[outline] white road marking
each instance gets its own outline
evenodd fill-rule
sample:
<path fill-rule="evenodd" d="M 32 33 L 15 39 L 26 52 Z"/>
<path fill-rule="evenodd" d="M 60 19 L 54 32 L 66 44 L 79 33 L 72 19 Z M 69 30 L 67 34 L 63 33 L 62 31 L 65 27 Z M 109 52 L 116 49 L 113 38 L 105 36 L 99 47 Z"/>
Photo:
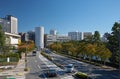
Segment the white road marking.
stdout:
<path fill-rule="evenodd" d="M 47 79 L 45 75 L 46 74 L 43 74 L 44 78 Z M 37 66 L 40 70 L 41 67 L 38 65 Z"/>
<path fill-rule="evenodd" d="M 37 65 L 39 69 L 41 68 L 39 67 L 41 66 Z"/>

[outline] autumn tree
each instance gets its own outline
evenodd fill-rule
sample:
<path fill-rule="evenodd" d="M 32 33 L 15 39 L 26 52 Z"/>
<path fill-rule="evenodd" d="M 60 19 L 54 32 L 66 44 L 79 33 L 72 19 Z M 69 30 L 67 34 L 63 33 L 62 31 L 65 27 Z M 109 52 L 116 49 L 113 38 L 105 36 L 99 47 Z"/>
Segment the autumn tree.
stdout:
<path fill-rule="evenodd" d="M 89 60 L 93 59 L 92 58 L 95 54 L 96 50 L 95 46 L 89 43 L 90 44 L 86 44 L 85 49 L 87 57 L 88 55 Z"/>
<path fill-rule="evenodd" d="M 66 55 L 67 53 L 68 55 L 70 47 L 74 46 L 73 45 L 72 43 L 68 42 L 64 43 L 62 45 L 62 49 Z"/>
<path fill-rule="evenodd" d="M 104 46 L 106 45 L 102 45 L 98 47 L 97 48 L 96 57 L 99 57 L 96 59 L 101 59 L 102 62 L 103 60 L 105 65 L 106 60 L 110 58 L 112 53 L 111 53 L 109 49 Z"/>

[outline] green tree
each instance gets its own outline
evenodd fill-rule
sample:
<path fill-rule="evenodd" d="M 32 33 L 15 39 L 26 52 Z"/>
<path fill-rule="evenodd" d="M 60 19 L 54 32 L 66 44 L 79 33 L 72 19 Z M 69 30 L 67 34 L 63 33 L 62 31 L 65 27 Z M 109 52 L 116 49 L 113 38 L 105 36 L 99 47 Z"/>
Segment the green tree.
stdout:
<path fill-rule="evenodd" d="M 120 30 L 116 28 L 119 28 L 120 27 L 120 23 L 116 22 L 115 22 L 112 28 L 112 33 L 107 37 L 108 41 L 107 47 L 112 53 L 112 57 L 111 55 L 110 61 L 115 64 L 118 64 L 119 62 L 119 58 L 118 53 L 119 47 L 118 49 L 119 45 L 118 38 L 118 34 Z"/>
<path fill-rule="evenodd" d="M 3 51 L 3 47 L 5 46 L 5 36 L 3 31 L 2 30 L 2 26 L 0 24 L 0 46 L 1 50 L 0 50 L 3 54 L 4 49 Z"/>
<path fill-rule="evenodd" d="M 100 42 L 100 35 L 99 31 L 95 31 L 93 37 L 93 42 Z"/>

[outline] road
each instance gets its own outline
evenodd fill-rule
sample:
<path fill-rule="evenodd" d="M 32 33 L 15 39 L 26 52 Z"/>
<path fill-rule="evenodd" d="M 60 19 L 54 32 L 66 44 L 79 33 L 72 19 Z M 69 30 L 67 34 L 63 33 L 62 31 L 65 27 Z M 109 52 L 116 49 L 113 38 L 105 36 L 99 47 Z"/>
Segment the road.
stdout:
<path fill-rule="evenodd" d="M 36 56 L 32 56 L 32 54 L 29 54 L 27 58 L 27 63 L 28 61 L 27 65 L 30 69 L 30 71 L 27 75 L 26 73 L 26 79 L 74 79 L 71 75 L 67 74 L 65 74 L 63 70 L 58 67 L 50 61 L 48 60 L 44 57 L 43 57 L 38 51 Z M 50 78 L 45 74 L 47 69 L 50 67 L 52 67 L 56 68 L 58 75 L 59 76 L 55 77 Z"/>
<path fill-rule="evenodd" d="M 75 68 L 75 71 L 78 71 L 83 72 L 89 74 L 92 78 L 96 79 L 120 79 L 120 78 L 118 78 L 119 76 L 117 75 L 119 75 L 117 70 L 111 69 L 112 68 L 104 69 L 103 68 L 92 65 L 79 61 L 65 57 L 54 53 L 49 53 L 49 55 L 53 57 L 54 62 L 56 62 L 62 65 L 73 64 L 74 64 Z"/>
<path fill-rule="evenodd" d="M 38 60 L 38 53 L 37 56 L 32 56 L 32 54 L 29 54 L 27 57 L 27 63 L 28 61 L 27 65 L 30 70 L 30 72 L 26 75 L 26 79 L 44 79 L 43 71 L 42 70 L 40 66 L 42 65 L 42 62 L 40 60 L 39 58 Z M 41 63 L 37 63 L 40 62 L 41 62 Z"/>

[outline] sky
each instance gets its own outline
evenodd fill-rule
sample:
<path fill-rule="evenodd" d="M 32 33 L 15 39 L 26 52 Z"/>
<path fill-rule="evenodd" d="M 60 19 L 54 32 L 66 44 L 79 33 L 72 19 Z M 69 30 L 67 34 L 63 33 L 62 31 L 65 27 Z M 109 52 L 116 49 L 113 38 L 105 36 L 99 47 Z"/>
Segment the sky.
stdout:
<path fill-rule="evenodd" d="M 54 29 L 58 31 L 59 34 L 66 34 L 69 32 L 73 31 L 88 32 L 93 32 L 97 30 L 98 31 L 102 34 L 103 34 L 106 32 L 111 32 L 111 29 L 113 25 L 115 22 L 119 22 L 120 18 L 120 0 L 0 0 L 0 17 L 4 17 L 7 15 L 12 15 L 17 18 L 18 18 L 18 32 L 27 32 L 35 29 L 35 27 L 43 26 L 45 30 L 45 33 L 49 33 L 50 28 L 51 29 Z"/>

